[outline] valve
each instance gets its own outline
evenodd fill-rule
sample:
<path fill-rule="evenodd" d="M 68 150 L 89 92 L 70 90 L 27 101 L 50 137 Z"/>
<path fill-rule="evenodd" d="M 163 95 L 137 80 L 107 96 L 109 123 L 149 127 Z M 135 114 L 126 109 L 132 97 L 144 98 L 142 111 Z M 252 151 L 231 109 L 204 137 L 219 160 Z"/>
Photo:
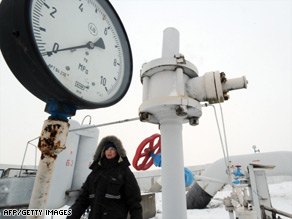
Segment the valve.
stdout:
<path fill-rule="evenodd" d="M 161 153 L 161 137 L 159 134 L 155 134 L 151 136 L 142 141 L 138 147 L 136 151 L 136 153 L 133 159 L 133 167 L 137 170 L 145 170 L 149 169 L 152 165 L 153 164 L 153 160 L 152 157 Z M 143 161 L 138 165 L 138 161 L 144 157 Z M 157 138 L 158 140 L 157 142 L 154 146 L 154 143 Z M 147 147 L 145 146 L 150 145 Z"/>
<path fill-rule="evenodd" d="M 138 147 L 136 151 L 136 153 L 133 159 L 133 167 L 137 170 L 146 170 L 150 168 L 153 164 L 157 167 L 161 167 L 162 165 L 161 150 L 161 137 L 159 134 L 155 134 L 143 140 Z M 194 175 L 193 174 L 188 168 L 184 168 L 185 182 L 185 187 L 189 186 L 193 183 L 194 179 Z M 144 160 L 138 165 L 138 161 L 144 156 Z M 154 146 L 154 142 L 155 142 L 158 137 L 158 141 Z M 149 144 L 149 145 L 148 149 L 146 146 Z"/>
<path fill-rule="evenodd" d="M 237 165 L 235 166 L 237 170 L 235 170 L 237 171 L 233 173 L 234 175 L 234 179 L 233 184 L 240 184 L 240 180 L 239 180 L 243 175 L 240 171 L 241 165 Z"/>
<path fill-rule="evenodd" d="M 236 173 L 235 171 L 234 174 L 237 178 L 238 177 L 243 176 L 243 175 L 240 171 L 241 165 L 237 165 L 235 166 L 237 169 Z"/>
<path fill-rule="evenodd" d="M 246 80 L 245 76 L 237 78 L 231 79 L 226 79 L 224 72 L 214 71 L 216 72 L 207 72 L 204 76 L 192 78 L 187 81 L 186 88 L 188 96 L 200 102 L 207 101 L 211 104 L 223 102 L 229 99 L 229 95 L 227 93 L 232 90 L 247 88 L 248 81 Z"/>

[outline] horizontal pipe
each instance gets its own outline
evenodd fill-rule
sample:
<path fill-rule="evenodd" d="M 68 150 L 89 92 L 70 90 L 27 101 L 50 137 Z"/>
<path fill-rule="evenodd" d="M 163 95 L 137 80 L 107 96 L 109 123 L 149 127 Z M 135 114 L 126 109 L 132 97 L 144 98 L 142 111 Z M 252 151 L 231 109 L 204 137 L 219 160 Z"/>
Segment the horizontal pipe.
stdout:
<path fill-rule="evenodd" d="M 229 91 L 234 90 L 240 89 L 247 88 L 248 81 L 247 81 L 245 76 L 241 77 L 232 79 L 228 79 L 222 86 L 223 88 L 223 92 L 226 93 Z"/>
<path fill-rule="evenodd" d="M 206 177 L 215 179 L 226 183 L 210 182 L 202 181 L 196 182 L 192 188 L 188 191 L 187 196 L 187 208 L 192 209 L 205 208 L 210 201 L 212 197 L 214 197 L 218 190 L 220 190 L 224 185 L 228 183 L 228 176 L 226 170 L 226 166 L 223 158 L 216 161 L 212 164 L 203 172 L 202 177 Z M 247 166 L 251 163 L 266 165 L 275 165 L 275 169 L 269 169 L 265 170 L 267 176 L 292 176 L 292 151 L 278 151 L 280 152 L 259 153 L 244 155 L 234 156 L 230 156 L 229 159 L 233 165 L 241 165 L 242 172 L 247 171 Z M 199 195 L 203 196 L 204 202 L 197 199 L 198 194 Z"/>

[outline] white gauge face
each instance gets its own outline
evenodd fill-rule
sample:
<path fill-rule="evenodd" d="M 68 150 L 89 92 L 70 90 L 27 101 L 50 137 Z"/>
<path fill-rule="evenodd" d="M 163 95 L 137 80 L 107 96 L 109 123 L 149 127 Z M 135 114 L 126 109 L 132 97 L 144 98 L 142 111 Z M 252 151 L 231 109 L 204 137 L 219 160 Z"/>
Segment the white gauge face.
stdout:
<path fill-rule="evenodd" d="M 97 103 L 101 103 L 110 99 L 118 92 L 123 82 L 125 59 L 123 51 L 122 44 L 114 24 L 110 17 L 101 5 L 95 0 L 32 0 L 31 15 L 32 29 L 36 44 L 45 63 L 50 71 L 60 82 L 64 86 L 71 92 L 78 97 L 87 101 Z"/>

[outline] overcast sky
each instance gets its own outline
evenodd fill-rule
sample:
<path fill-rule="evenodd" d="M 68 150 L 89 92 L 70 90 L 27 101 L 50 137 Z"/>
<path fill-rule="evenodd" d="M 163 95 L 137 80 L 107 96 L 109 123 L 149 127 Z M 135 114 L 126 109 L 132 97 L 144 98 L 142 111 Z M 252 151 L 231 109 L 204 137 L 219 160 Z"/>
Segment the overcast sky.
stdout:
<path fill-rule="evenodd" d="M 72 118 L 80 122 L 87 115 L 91 115 L 93 124 L 98 124 L 131 118 L 138 117 L 138 109 L 142 102 L 142 85 L 140 81 L 140 70 L 143 63 L 161 57 L 162 41 L 163 30 L 168 27 L 176 27 L 180 33 L 180 52 L 198 68 L 200 77 L 210 71 L 225 71 L 227 78 L 246 76 L 249 82 L 247 89 L 230 92 L 230 99 L 222 104 L 224 114 L 227 137 L 230 155 L 247 154 L 253 153 L 252 145 L 256 145 L 262 152 L 283 151 L 292 151 L 292 142 L 291 138 L 292 128 L 292 85 L 292 1 L 288 0 L 262 1 L 220 1 L 197 0 L 177 1 L 160 0 L 155 1 L 145 0 L 113 0 L 112 3 L 122 20 L 129 37 L 132 49 L 134 66 L 132 83 L 126 96 L 117 104 L 108 108 L 91 110 L 81 110 Z M 0 163 L 20 164 L 28 141 L 40 135 L 42 125 L 49 115 L 44 112 L 45 104 L 27 91 L 16 79 L 10 71 L 1 54 L 0 59 Z M 204 108 L 199 125 L 194 127 L 187 124 L 183 126 L 184 161 L 186 166 L 209 163 L 221 158 L 222 152 L 213 108 Z M 160 133 L 157 125 L 137 121 L 100 128 L 100 138 L 109 135 L 116 135 L 121 138 L 128 153 L 129 160 L 131 161 L 140 142 L 154 133 Z M 33 164 L 33 151 L 31 150 L 25 164 Z M 220 108 L 216 106 L 218 114 Z"/>

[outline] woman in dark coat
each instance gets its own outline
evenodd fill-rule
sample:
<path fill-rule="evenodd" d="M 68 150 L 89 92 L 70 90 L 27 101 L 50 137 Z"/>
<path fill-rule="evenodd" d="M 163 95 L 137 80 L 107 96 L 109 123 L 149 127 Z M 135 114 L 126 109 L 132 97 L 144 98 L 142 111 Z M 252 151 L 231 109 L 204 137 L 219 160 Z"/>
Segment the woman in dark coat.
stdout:
<path fill-rule="evenodd" d="M 90 206 L 91 210 L 89 214 L 89 218 L 100 219 L 126 219 L 129 211 L 131 219 L 142 219 L 141 195 L 139 186 L 133 174 L 129 168 L 130 164 L 126 156 L 126 152 L 120 140 L 114 136 L 109 136 L 102 139 L 97 148 L 94 158 L 94 162 L 90 167 L 92 171 L 87 178 L 81 189 L 81 192 L 79 196 L 71 207 L 73 215 L 66 217 L 72 219 L 79 219 L 88 207 Z"/>

